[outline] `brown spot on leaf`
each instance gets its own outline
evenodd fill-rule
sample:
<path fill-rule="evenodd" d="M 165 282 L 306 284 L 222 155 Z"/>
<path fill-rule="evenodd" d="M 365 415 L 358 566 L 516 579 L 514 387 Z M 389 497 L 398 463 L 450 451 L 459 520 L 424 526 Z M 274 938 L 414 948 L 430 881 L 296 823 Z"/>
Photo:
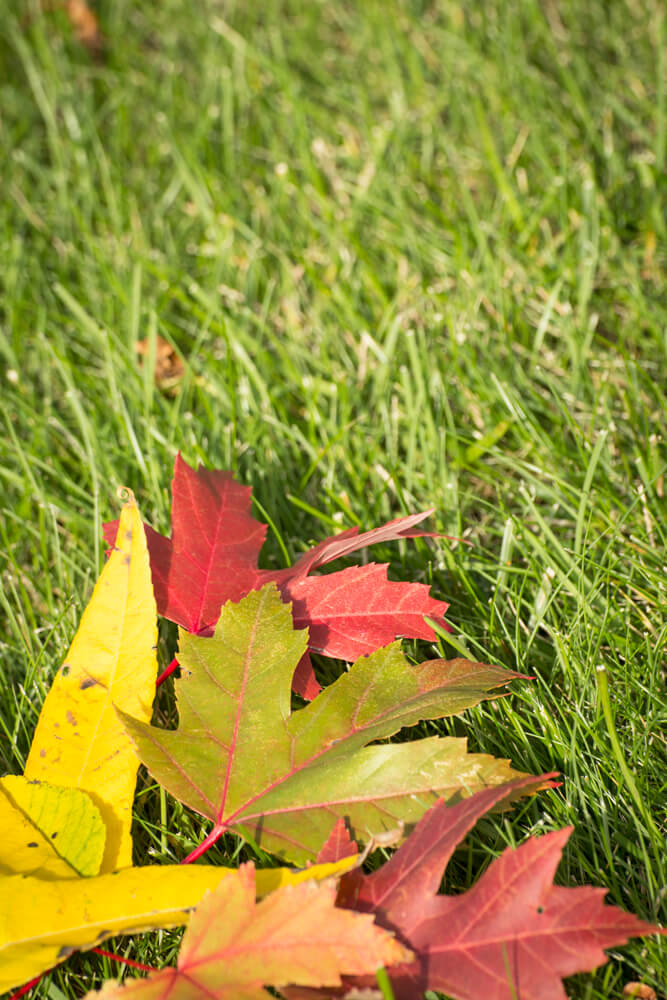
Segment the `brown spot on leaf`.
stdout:
<path fill-rule="evenodd" d="M 40 751 L 40 758 L 44 758 L 46 756 L 46 752 L 45 748 L 41 748 Z"/>
<path fill-rule="evenodd" d="M 58 835 L 58 831 L 52 832 L 51 839 L 55 839 Z"/>
<path fill-rule="evenodd" d="M 36 842 L 29 842 L 26 846 L 30 848 L 34 848 L 38 847 L 38 843 Z"/>
<path fill-rule="evenodd" d="M 61 961 L 69 957 L 75 953 L 79 950 L 77 947 L 67 946 L 62 946 L 59 950 L 57 956 L 58 960 Z"/>
<path fill-rule="evenodd" d="M 80 686 L 80 690 L 85 690 L 89 688 L 98 684 L 98 683 L 95 679 L 91 677 L 87 677 L 81 681 Z"/>
<path fill-rule="evenodd" d="M 67 722 L 74 726 L 75 724 L 76 726 L 76 721 L 75 717 L 71 711 L 67 709 L 66 716 Z"/>
<path fill-rule="evenodd" d="M 104 940 L 112 935 L 112 931 L 109 929 L 104 929 L 97 933 L 96 941 L 100 942 Z"/>
<path fill-rule="evenodd" d="M 128 554 L 126 554 L 123 560 L 123 561 L 125 565 L 129 565 L 131 562 L 131 556 L 128 552 Z"/>
<path fill-rule="evenodd" d="M 61 672 L 63 677 L 65 677 L 69 675 L 71 668 L 70 664 L 65 663 L 62 667 L 62 671 Z"/>

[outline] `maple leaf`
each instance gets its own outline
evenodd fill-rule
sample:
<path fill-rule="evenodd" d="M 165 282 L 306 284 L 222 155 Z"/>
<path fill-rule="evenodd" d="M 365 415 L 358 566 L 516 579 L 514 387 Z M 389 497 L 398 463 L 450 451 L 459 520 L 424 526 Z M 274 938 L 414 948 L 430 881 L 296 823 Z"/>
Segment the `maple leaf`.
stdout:
<path fill-rule="evenodd" d="M 291 983 L 312 986 L 341 984 L 341 973 L 373 973 L 377 968 L 409 958 L 412 954 L 390 934 L 376 926 L 372 917 L 335 908 L 336 886 L 329 882 L 318 884 L 310 881 L 280 889 L 256 904 L 254 865 L 246 863 L 204 898 L 192 916 L 182 943 L 177 966 L 122 985 L 108 981 L 100 991 L 87 994 L 86 1000 L 139 999 L 148 1000 L 266 1000 L 265 984 L 278 987 Z"/>
<path fill-rule="evenodd" d="M 236 482 L 228 471 L 191 468 L 178 454 L 176 458 L 172 486 L 172 531 L 170 539 L 145 526 L 159 614 L 195 634 L 211 635 L 225 601 L 236 600 L 269 582 L 276 582 L 285 601 L 292 601 L 295 625 L 310 628 L 309 647 L 323 655 L 351 661 L 400 637 L 431 639 L 436 638 L 424 615 L 442 624 L 448 604 L 430 597 L 428 585 L 387 580 L 387 564 L 371 564 L 313 577 L 308 574 L 334 560 L 371 544 L 404 538 L 439 536 L 416 528 L 433 510 L 393 520 L 382 527 L 360 534 L 356 527 L 326 539 L 301 556 L 291 567 L 280 571 L 259 570 L 257 560 L 268 528 L 250 516 L 251 489 Z M 294 689 L 309 700 L 320 690 L 306 653 L 294 675 Z M 107 543 L 115 537 L 115 521 L 103 527 Z"/>
<path fill-rule="evenodd" d="M 423 816 L 408 839 L 384 866 L 369 876 L 356 870 L 341 878 L 338 905 L 373 914 L 380 925 L 394 930 L 399 938 L 415 952 L 416 960 L 388 970 L 396 1000 L 412 1000 L 428 990 L 440 991 L 457 1000 L 517 1000 L 567 1000 L 560 978 L 591 969 L 607 961 L 603 949 L 624 943 L 631 937 L 654 933 L 660 929 L 603 902 L 606 890 L 592 887 L 564 888 L 553 885 L 553 878 L 571 827 L 533 839 L 516 849 L 505 849 L 470 890 L 458 896 L 437 895 L 443 872 L 456 846 L 479 818 L 508 795 L 509 788 L 489 788 L 449 808 L 441 800 Z M 338 994 L 375 985 L 373 979 L 348 979 Z M 290 999 L 333 995 L 319 991 L 289 991 Z M 333 840 L 345 843 L 338 830 Z"/>
<path fill-rule="evenodd" d="M 283 603 L 273 583 L 235 603 L 225 604 L 213 638 L 180 632 L 181 678 L 175 682 L 180 727 L 173 732 L 145 724 L 118 711 L 144 763 L 156 780 L 178 799 L 215 822 L 213 830 L 189 860 L 201 853 L 226 830 L 236 831 L 282 857 L 301 863 L 316 857 L 336 817 L 346 816 L 359 841 L 417 820 L 438 796 L 454 800 L 485 786 L 503 783 L 517 776 L 506 761 L 467 752 L 465 739 L 436 737 L 398 744 L 374 743 L 420 721 L 457 713 L 490 696 L 488 692 L 521 675 L 499 668 L 463 660 L 433 660 L 411 667 L 396 643 L 359 660 L 304 708 L 291 712 L 290 678 L 306 646 L 306 633 L 294 630 L 289 607 Z"/>

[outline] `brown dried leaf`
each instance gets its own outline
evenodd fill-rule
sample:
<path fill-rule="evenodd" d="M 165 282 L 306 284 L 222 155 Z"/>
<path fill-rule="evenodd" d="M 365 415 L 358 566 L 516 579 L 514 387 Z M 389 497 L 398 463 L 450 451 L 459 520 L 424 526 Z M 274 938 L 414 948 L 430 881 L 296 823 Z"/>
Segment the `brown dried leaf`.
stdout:
<path fill-rule="evenodd" d="M 104 46 L 104 41 L 96 15 L 84 0 L 67 0 L 66 11 L 78 41 L 85 45 L 92 54 L 96 55 L 100 53 Z"/>
<path fill-rule="evenodd" d="M 158 334 L 155 344 L 154 380 L 157 387 L 165 393 L 173 393 L 177 388 L 185 372 L 185 365 L 170 343 Z M 148 360 L 150 356 L 150 342 L 148 338 L 135 343 L 135 348 L 140 358 Z"/>
<path fill-rule="evenodd" d="M 623 989 L 623 996 L 628 997 L 639 998 L 639 1000 L 656 1000 L 656 992 L 649 985 L 639 982 L 627 982 Z"/>

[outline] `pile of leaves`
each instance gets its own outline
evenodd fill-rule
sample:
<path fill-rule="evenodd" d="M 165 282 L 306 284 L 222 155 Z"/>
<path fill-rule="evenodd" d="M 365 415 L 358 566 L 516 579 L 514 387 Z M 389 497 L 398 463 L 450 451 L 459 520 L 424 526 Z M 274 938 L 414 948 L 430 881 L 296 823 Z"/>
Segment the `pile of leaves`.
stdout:
<path fill-rule="evenodd" d="M 564 998 L 561 978 L 605 962 L 604 949 L 658 929 L 603 903 L 604 889 L 555 887 L 553 879 L 569 829 L 549 834 L 503 852 L 469 891 L 454 897 L 438 893 L 451 853 L 482 815 L 553 784 L 554 775 L 528 776 L 487 755 L 470 753 L 462 738 L 435 737 L 392 743 L 387 738 L 420 721 L 452 715 L 493 696 L 520 674 L 462 659 L 408 663 L 396 637 L 434 637 L 425 616 L 441 624 L 446 607 L 419 584 L 390 582 L 386 566 L 371 563 L 317 576 L 313 570 L 374 542 L 416 537 L 425 514 L 402 518 L 362 535 L 353 529 L 321 542 L 286 570 L 269 573 L 256 565 L 266 528 L 250 516 L 250 492 L 225 472 L 192 469 L 178 457 L 173 484 L 172 535 L 167 539 L 143 523 L 132 497 L 105 532 L 111 550 L 74 640 L 45 701 L 23 775 L 0 778 L 3 839 L 0 851 L 0 992 L 22 986 L 79 950 L 94 949 L 113 935 L 186 925 L 177 967 L 150 971 L 149 977 L 103 985 L 104 998 L 262 998 L 269 985 L 289 998 L 346 996 L 419 998 L 430 988 L 460 999 Z M 133 866 L 131 829 L 137 769 L 141 762 L 170 795 L 212 822 L 209 834 L 181 865 Z M 250 862 L 235 870 L 194 861 L 227 832 L 278 858 L 284 867 L 256 869 Z M 179 726 L 171 731 L 151 723 L 156 683 L 173 672 Z M 157 679 L 157 614 L 180 625 L 177 658 Z M 354 662 L 321 690 L 308 651 Z M 400 846 L 372 875 L 362 873 L 363 851 L 379 844 Z"/>

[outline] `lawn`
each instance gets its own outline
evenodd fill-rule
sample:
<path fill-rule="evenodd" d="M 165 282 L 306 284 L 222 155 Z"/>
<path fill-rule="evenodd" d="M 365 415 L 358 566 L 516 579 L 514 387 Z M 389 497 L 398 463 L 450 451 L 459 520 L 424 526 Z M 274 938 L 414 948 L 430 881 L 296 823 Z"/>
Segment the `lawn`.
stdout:
<path fill-rule="evenodd" d="M 105 52 L 96 57 L 77 41 L 63 11 L 0 0 L 0 207 L 1 499 L 0 768 L 21 773 L 44 696 L 69 644 L 104 558 L 101 522 L 117 516 L 121 484 L 134 490 L 147 521 L 168 532 L 173 456 L 228 469 L 254 488 L 255 516 L 271 524 L 262 565 L 279 569 L 326 535 L 434 506 L 433 528 L 471 543 L 423 540 L 380 545 L 372 558 L 391 562 L 391 577 L 426 582 L 449 606 L 452 633 L 438 646 L 420 645 L 421 656 L 467 655 L 531 674 L 509 696 L 419 731 L 468 735 L 473 749 L 508 758 L 522 771 L 561 771 L 563 786 L 479 824 L 449 870 L 449 890 L 460 891 L 509 843 L 570 824 L 575 828 L 558 875 L 562 885 L 607 885 L 610 901 L 654 922 L 667 922 L 666 483 L 665 220 L 660 188 L 665 168 L 665 23 L 658 0 L 487 0 L 483 3 L 267 0 L 263 3 L 100 0 Z M 142 779 L 137 802 L 136 863 L 178 861 L 198 843 L 206 824 Z M 666 941 L 647 937 L 613 953 L 607 967 L 567 982 L 569 997 L 618 998 L 629 979 L 665 989 Z M 118 971 L 118 965 L 91 954 L 71 959 L 35 987 L 34 997 L 74 997 Z M 185 364 L 177 388 L 161 391 L 135 343 L 167 339 Z M 174 959 L 178 932 L 115 941 L 115 949 L 153 965 Z M 240 849 L 230 837 L 207 856 L 226 864 Z"/>

